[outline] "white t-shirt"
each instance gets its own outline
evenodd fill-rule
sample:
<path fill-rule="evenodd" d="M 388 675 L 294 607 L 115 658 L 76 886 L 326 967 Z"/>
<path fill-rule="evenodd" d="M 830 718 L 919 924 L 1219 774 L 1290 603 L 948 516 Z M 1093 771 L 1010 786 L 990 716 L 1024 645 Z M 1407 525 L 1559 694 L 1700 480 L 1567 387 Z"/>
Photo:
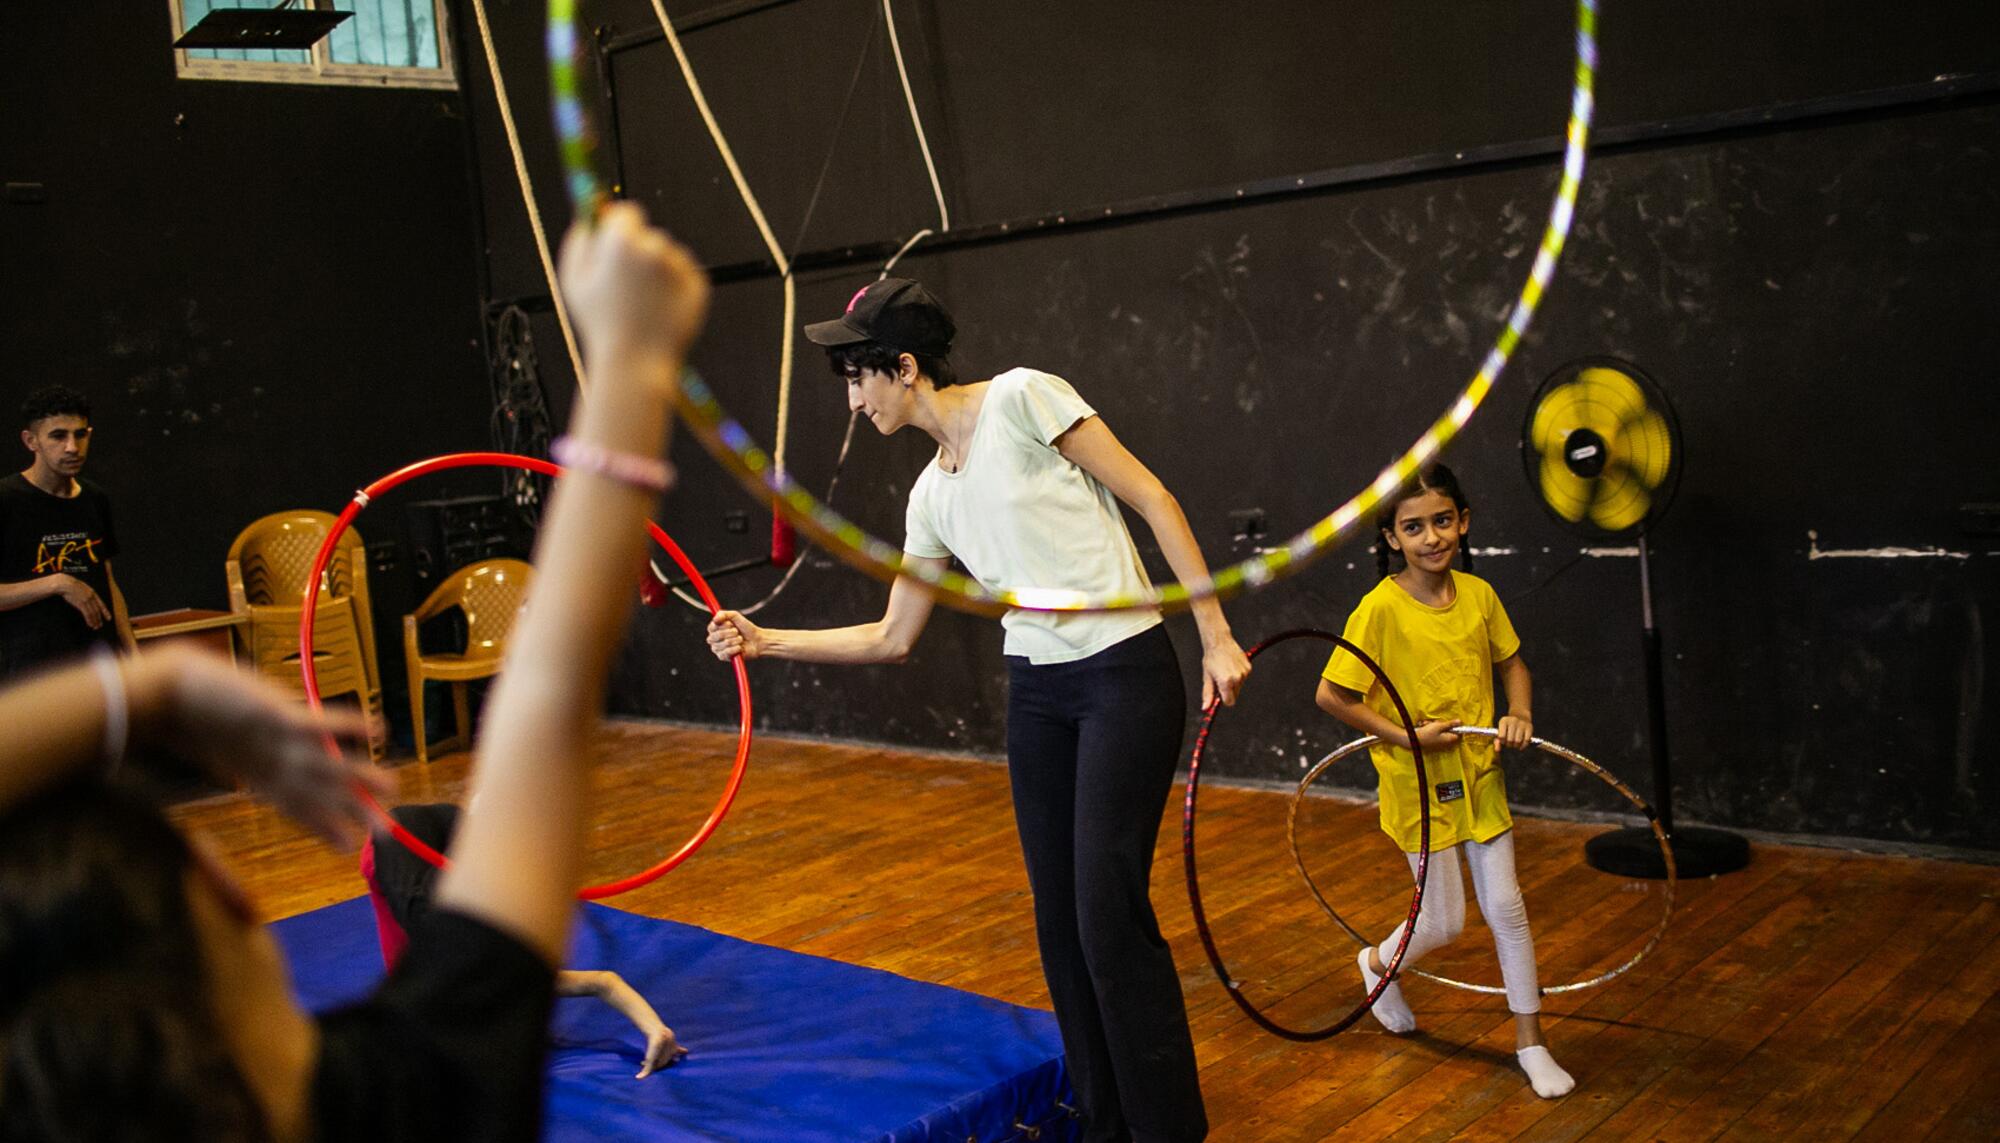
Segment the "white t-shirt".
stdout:
<path fill-rule="evenodd" d="M 1058 452 L 1052 442 L 1095 412 L 1062 377 L 1018 367 L 991 380 L 958 472 L 946 472 L 934 458 L 916 480 L 907 504 L 905 552 L 930 559 L 955 555 L 978 582 L 994 590 L 1061 589 L 1098 593 L 1146 592 L 1151 585 L 1112 491 Z M 1003 618 L 1005 654 L 1025 656 L 1034 664 L 1071 662 L 1088 657 L 1161 622 L 1156 609 L 1104 613 L 1009 611 Z"/>

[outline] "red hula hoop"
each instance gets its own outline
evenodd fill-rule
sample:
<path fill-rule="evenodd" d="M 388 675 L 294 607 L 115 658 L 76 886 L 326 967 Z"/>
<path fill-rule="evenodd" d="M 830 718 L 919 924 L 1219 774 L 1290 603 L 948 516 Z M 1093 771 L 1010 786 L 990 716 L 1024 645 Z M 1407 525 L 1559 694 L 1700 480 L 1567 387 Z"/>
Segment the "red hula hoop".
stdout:
<path fill-rule="evenodd" d="M 1369 1010 L 1387 987 L 1394 983 L 1420 916 L 1430 855 L 1429 786 L 1421 746 L 1416 740 L 1415 724 L 1401 696 L 1382 669 L 1371 657 L 1346 639 L 1317 629 L 1293 629 L 1268 637 L 1246 652 L 1249 659 L 1278 644 L 1303 637 L 1328 641 L 1351 653 L 1375 675 L 1392 701 L 1411 740 L 1420 800 L 1420 844 L 1414 889 L 1402 938 L 1376 985 L 1353 1010 L 1337 1022 L 1321 1029 L 1301 1030 L 1281 1025 L 1250 1002 L 1242 993 L 1240 984 L 1229 974 L 1211 932 L 1201 901 L 1196 862 L 1195 825 L 1200 771 L 1210 732 L 1222 706 L 1219 696 L 1204 710 L 1190 759 L 1183 814 L 1183 844 L 1184 870 L 1192 917 L 1210 965 L 1232 1001 L 1255 1023 L 1274 1035 L 1291 1041 L 1308 1042 L 1327 1039 L 1351 1026 Z"/>
<path fill-rule="evenodd" d="M 312 631 L 317 607 L 318 586 L 338 540 L 374 498 L 417 477 L 456 468 L 486 466 L 521 468 L 557 478 L 564 474 L 562 467 L 541 458 L 497 452 L 467 452 L 440 456 L 401 467 L 360 490 L 337 518 L 316 555 L 304 595 L 300 625 L 301 670 L 309 704 L 316 712 L 322 708 L 313 659 Z M 733 659 L 740 709 L 739 736 L 733 767 L 719 800 L 702 825 L 686 842 L 656 865 L 629 877 L 580 889 L 579 899 L 598 901 L 648 885 L 686 860 L 714 833 L 731 806 L 745 777 L 752 738 L 752 708 L 747 673 L 742 658 Z M 382 828 L 422 860 L 440 869 L 447 865 L 446 857 L 398 824 L 367 789 L 356 786 L 363 803 Z M 720 610 L 719 601 L 690 559 L 664 530 L 650 520 L 647 526 L 652 537 L 680 567 L 713 613 Z"/>

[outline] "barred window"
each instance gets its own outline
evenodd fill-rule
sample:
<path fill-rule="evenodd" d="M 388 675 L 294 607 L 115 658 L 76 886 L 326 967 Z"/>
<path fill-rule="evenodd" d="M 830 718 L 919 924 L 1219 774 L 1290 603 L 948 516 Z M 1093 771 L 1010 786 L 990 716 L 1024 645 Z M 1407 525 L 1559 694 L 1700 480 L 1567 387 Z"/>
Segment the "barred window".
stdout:
<path fill-rule="evenodd" d="M 286 83 L 435 88 L 457 86 L 450 48 L 445 0 L 302 0 L 306 8 L 354 12 L 309 49 L 175 49 L 177 73 L 180 78 Z M 170 0 L 175 39 L 216 8 L 273 6 L 269 0 Z"/>

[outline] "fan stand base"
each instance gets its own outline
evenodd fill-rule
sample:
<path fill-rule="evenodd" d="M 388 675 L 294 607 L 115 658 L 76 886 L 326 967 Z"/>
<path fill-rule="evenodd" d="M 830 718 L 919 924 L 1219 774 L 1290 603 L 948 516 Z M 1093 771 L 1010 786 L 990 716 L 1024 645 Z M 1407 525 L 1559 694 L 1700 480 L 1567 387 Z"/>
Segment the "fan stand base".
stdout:
<path fill-rule="evenodd" d="M 1670 835 L 1677 874 L 1682 879 L 1706 877 L 1738 871 L 1750 861 L 1749 843 L 1740 835 L 1717 829 L 1684 826 L 1674 829 Z M 1663 880 L 1667 874 L 1658 841 L 1650 828 L 1632 827 L 1605 832 L 1589 839 L 1585 845 L 1586 862 L 1594 868 L 1615 875 L 1633 878 Z"/>

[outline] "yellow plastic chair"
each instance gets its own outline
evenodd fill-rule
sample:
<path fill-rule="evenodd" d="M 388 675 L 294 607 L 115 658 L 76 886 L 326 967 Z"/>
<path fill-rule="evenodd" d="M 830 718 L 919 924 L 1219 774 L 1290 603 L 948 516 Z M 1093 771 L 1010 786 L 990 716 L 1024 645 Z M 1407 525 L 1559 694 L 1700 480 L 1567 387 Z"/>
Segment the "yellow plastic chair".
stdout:
<path fill-rule="evenodd" d="M 225 567 L 231 611 L 247 616 L 248 664 L 260 674 L 303 695 L 298 634 L 306 583 L 315 556 L 336 520 L 332 515 L 310 509 L 267 514 L 241 531 L 230 547 Z M 367 582 L 365 552 L 361 536 L 350 528 L 341 537 L 319 583 L 313 634 L 315 675 L 322 697 L 346 693 L 355 695 L 366 718 L 371 758 L 382 758 L 387 739 Z"/>
<path fill-rule="evenodd" d="M 464 749 L 472 740 L 466 683 L 497 674 L 503 663 L 507 639 L 526 597 L 534 573 L 531 564 L 515 559 L 498 558 L 480 561 L 447 575 L 416 611 L 403 617 L 403 639 L 416 752 L 420 762 L 428 763 L 429 748 L 424 705 L 424 681 L 433 680 L 452 684 L 456 735 L 440 744 L 450 749 Z M 464 652 L 422 654 L 418 641 L 419 625 L 455 607 L 463 612 L 469 638 Z"/>

